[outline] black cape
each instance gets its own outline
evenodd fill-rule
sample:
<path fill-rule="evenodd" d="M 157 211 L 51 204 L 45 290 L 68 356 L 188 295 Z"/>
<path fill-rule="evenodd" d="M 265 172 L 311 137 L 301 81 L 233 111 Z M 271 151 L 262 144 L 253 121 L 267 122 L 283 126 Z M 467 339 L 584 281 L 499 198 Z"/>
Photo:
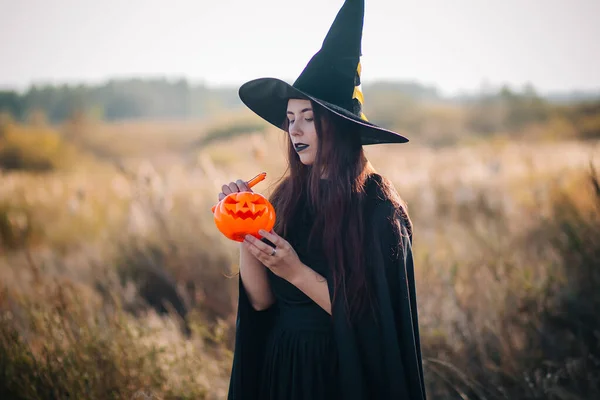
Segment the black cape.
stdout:
<path fill-rule="evenodd" d="M 376 186 L 371 183 L 367 185 L 367 197 L 366 210 L 369 226 L 367 249 L 373 290 L 377 306 L 375 314 L 367 313 L 360 320 L 349 323 L 345 313 L 344 300 L 341 295 L 332 304 L 333 327 L 339 361 L 339 385 L 342 399 L 348 400 L 393 399 L 426 400 L 421 353 L 412 250 L 412 237 L 402 213 L 380 194 Z M 273 319 L 272 309 L 257 311 L 252 307 L 240 278 L 234 354 L 228 400 L 258 400 L 261 365 L 266 339 L 271 328 Z M 330 295 L 334 292 L 332 282 L 328 278 Z M 376 175 L 374 181 L 382 179 Z"/>

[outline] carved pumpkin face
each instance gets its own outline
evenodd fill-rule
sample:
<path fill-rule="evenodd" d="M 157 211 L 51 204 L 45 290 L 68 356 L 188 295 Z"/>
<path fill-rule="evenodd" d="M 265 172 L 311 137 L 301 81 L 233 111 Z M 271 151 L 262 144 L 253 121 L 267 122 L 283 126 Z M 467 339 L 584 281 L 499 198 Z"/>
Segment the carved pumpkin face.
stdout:
<path fill-rule="evenodd" d="M 246 234 L 250 234 L 260 239 L 262 236 L 257 233 L 261 229 L 268 231 L 272 229 L 275 223 L 275 212 L 273 207 L 269 201 L 261 194 L 250 192 L 236 192 L 228 195 L 223 199 L 219 203 L 214 209 L 214 220 L 217 227 L 226 237 L 235 241 L 242 242 Z"/>

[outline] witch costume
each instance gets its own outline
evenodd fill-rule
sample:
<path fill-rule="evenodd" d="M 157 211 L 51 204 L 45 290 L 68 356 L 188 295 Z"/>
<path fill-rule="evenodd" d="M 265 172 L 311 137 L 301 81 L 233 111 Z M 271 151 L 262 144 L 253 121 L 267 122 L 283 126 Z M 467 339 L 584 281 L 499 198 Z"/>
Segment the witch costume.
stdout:
<path fill-rule="evenodd" d="M 323 250 L 306 242 L 314 219 L 309 208 L 301 206 L 307 199 L 300 199 L 299 213 L 290 222 L 289 236 L 285 238 L 295 250 L 302 262 L 327 279 L 332 305 L 331 316 L 295 286 L 266 269 L 276 301 L 268 310 L 258 311 L 252 307 L 240 276 L 234 353 L 228 400 L 317 400 L 334 399 L 357 400 L 426 400 L 421 353 L 412 252 L 412 232 L 404 213 L 383 197 L 379 189 L 382 177 L 373 173 L 366 180 L 365 219 L 368 223 L 364 246 L 369 264 L 367 268 L 375 303 L 375 312 L 363 313 L 359 319 L 347 316 L 343 291 L 334 299 L 333 279 Z M 364 8 L 364 0 L 345 0 L 322 45 L 293 85 L 275 78 L 261 78 L 246 83 L 239 88 L 240 99 L 254 112 L 275 126 L 281 127 L 285 118 L 287 103 L 290 98 L 310 99 L 339 116 L 355 123 L 363 145 L 383 143 L 405 143 L 409 140 L 400 134 L 380 127 L 368 121 L 362 109 L 364 100 L 360 84 L 360 63 Z M 327 184 L 323 179 L 322 190 L 327 190 Z"/>

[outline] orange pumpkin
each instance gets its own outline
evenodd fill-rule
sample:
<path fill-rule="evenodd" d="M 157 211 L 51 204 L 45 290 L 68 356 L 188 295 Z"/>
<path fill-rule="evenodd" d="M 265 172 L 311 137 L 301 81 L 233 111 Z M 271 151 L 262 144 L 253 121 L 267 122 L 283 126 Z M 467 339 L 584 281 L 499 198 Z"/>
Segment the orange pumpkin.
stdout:
<path fill-rule="evenodd" d="M 261 229 L 268 231 L 272 229 L 275 223 L 275 212 L 271 203 L 261 194 L 250 192 L 236 192 L 228 195 L 217 204 L 213 209 L 215 223 L 218 229 L 227 237 L 235 241 L 242 242 L 246 234 L 250 234 L 260 239 L 263 237 L 257 233 Z"/>

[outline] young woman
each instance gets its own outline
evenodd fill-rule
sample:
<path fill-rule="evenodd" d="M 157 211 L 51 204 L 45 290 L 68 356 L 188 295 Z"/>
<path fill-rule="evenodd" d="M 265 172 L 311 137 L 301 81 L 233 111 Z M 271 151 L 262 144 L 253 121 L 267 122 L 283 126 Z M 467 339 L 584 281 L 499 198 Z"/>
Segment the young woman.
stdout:
<path fill-rule="evenodd" d="M 376 173 L 364 154 L 363 145 L 380 143 L 405 143 L 406 137 L 368 122 L 362 110 L 363 97 L 360 91 L 360 47 L 364 8 L 363 0 L 346 0 L 322 46 L 293 85 L 274 78 L 262 78 L 248 82 L 240 88 L 240 98 L 253 111 L 288 134 L 288 170 L 270 198 L 277 214 L 276 224 L 272 232 L 261 232 L 264 241 L 248 236 L 240 247 L 239 299 L 235 351 L 228 399 L 295 400 L 344 399 L 352 400 L 383 399 L 425 400 L 412 256 L 412 227 L 405 206 L 389 181 Z M 219 200 L 231 192 L 250 190 L 242 180 L 223 185 Z"/>

